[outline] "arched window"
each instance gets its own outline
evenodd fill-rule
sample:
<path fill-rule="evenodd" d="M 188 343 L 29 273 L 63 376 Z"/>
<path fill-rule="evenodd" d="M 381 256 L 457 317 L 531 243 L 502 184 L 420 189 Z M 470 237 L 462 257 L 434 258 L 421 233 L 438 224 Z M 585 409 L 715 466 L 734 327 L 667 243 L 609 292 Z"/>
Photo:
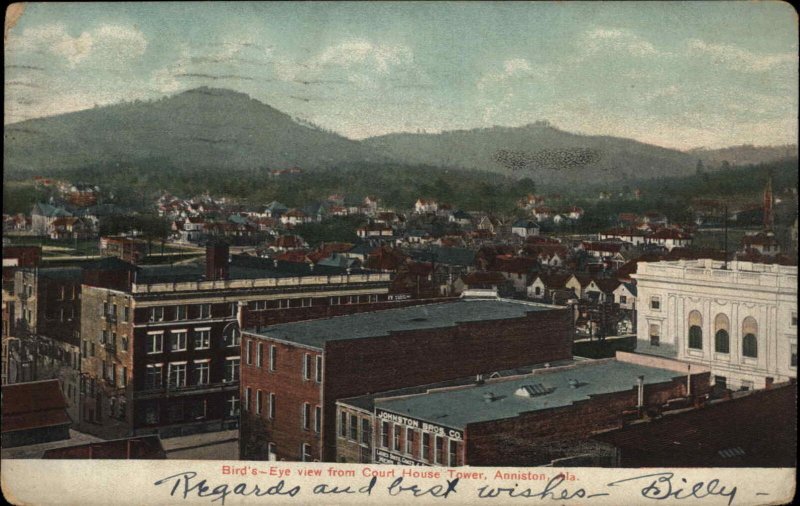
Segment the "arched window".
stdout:
<path fill-rule="evenodd" d="M 743 339 L 742 344 L 742 355 L 746 357 L 757 358 L 758 354 L 758 341 L 757 343 L 758 326 L 756 321 L 753 317 L 748 317 L 743 321 L 742 328 Z"/>
<path fill-rule="evenodd" d="M 730 353 L 729 332 L 729 321 L 727 316 L 723 314 L 718 314 L 715 319 L 715 351 L 718 353 Z"/>
<path fill-rule="evenodd" d="M 703 345 L 702 320 L 701 314 L 697 311 L 691 311 L 688 319 L 689 329 L 689 348 L 698 349 L 702 349 Z"/>

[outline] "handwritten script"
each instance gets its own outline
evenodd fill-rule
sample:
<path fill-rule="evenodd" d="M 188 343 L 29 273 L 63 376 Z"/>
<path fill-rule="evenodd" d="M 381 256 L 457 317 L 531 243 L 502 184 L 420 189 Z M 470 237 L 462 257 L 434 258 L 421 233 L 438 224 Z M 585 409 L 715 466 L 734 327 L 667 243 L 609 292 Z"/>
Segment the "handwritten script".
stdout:
<path fill-rule="evenodd" d="M 346 480 L 342 483 L 316 482 L 309 486 L 306 480 L 302 484 L 292 484 L 285 478 L 256 478 L 249 481 L 230 482 L 226 481 L 213 482 L 194 471 L 184 471 L 156 480 L 153 485 L 167 489 L 171 497 L 187 500 L 201 498 L 224 505 L 227 498 L 234 496 L 257 498 L 267 496 L 279 498 L 284 502 L 298 496 L 344 496 L 348 495 L 377 496 L 390 496 L 409 500 L 419 498 L 442 500 L 457 497 L 461 500 L 468 500 L 473 493 L 477 499 L 499 502 L 505 502 L 511 499 L 533 499 L 568 502 L 572 504 L 579 501 L 591 502 L 593 498 L 617 495 L 629 497 L 632 492 L 645 499 L 655 501 L 673 500 L 701 501 L 708 498 L 727 500 L 727 506 L 733 506 L 738 490 L 737 486 L 723 483 L 716 478 L 705 481 L 694 481 L 688 478 L 678 476 L 673 472 L 660 472 L 637 475 L 603 484 L 582 487 L 572 481 L 567 481 L 564 473 L 555 475 L 545 483 L 529 486 L 492 484 L 479 486 L 459 494 L 460 478 L 443 479 L 432 485 L 427 480 L 424 485 L 403 477 L 389 479 L 374 477 L 362 481 Z"/>

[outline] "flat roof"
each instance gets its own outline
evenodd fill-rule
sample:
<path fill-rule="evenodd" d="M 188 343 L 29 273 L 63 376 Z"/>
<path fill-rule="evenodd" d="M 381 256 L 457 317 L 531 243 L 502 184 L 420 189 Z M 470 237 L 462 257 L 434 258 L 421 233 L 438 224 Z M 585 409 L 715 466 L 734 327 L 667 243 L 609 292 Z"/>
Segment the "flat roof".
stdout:
<path fill-rule="evenodd" d="M 428 384 L 371 393 L 354 397 L 339 399 L 337 403 L 373 412 L 375 400 L 378 399 L 398 396 L 424 393 L 432 389 L 456 386 L 465 386 L 476 382 L 477 373 L 469 376 Z M 511 376 L 517 376 L 531 373 L 532 371 L 549 367 L 560 367 L 574 364 L 577 361 L 586 360 L 576 356 L 574 359 L 562 360 L 545 363 L 540 363 L 503 370 L 491 370 L 480 373 L 484 380 L 494 377 L 504 378 Z"/>
<path fill-rule="evenodd" d="M 250 334 L 287 341 L 322 349 L 326 341 L 386 336 L 393 332 L 453 327 L 460 323 L 509 319 L 523 317 L 529 313 L 550 310 L 567 310 L 563 307 L 506 299 L 461 299 L 456 301 L 428 304 L 321 319 L 274 325 L 257 329 L 251 328 L 244 331 Z"/>
<path fill-rule="evenodd" d="M 666 382 L 683 375 L 676 371 L 607 359 L 587 362 L 569 367 L 542 370 L 522 378 L 494 381 L 471 387 L 437 391 L 396 399 L 375 400 L 375 407 L 412 418 L 457 429 L 463 429 L 469 424 L 515 417 L 523 413 L 568 406 L 578 401 L 587 400 L 590 396 L 630 390 L 636 387 L 638 376 L 644 376 L 644 384 L 652 384 Z M 540 384 L 549 393 L 528 397 L 514 395 L 518 388 Z M 487 402 L 484 395 L 493 394 L 495 400 Z M 570 380 L 577 380 L 577 388 L 570 387 Z"/>

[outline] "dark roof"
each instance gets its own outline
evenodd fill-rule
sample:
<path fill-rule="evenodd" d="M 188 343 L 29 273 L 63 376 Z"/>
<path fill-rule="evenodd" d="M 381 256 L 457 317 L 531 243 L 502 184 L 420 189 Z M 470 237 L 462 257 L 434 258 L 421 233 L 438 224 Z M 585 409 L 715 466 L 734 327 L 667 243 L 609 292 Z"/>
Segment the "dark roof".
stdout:
<path fill-rule="evenodd" d="M 637 423 L 623 428 L 595 435 L 594 439 L 608 443 L 620 449 L 624 465 L 668 467 L 796 467 L 796 408 L 797 388 L 796 383 L 753 392 L 741 397 L 712 403 L 698 409 L 664 416 L 653 421 Z"/>
<path fill-rule="evenodd" d="M 133 271 L 138 268 L 133 264 L 120 259 L 120 258 L 113 256 L 109 256 L 89 263 L 84 266 L 85 269 L 92 270 L 128 270 Z"/>
<path fill-rule="evenodd" d="M 86 444 L 46 450 L 41 458 L 50 459 L 166 459 L 166 453 L 157 435 L 148 435 Z"/>
<path fill-rule="evenodd" d="M 409 253 L 414 260 L 433 261 L 438 264 L 465 266 L 473 265 L 475 261 L 475 253 L 473 250 L 462 248 L 433 246 L 428 250 L 411 250 Z"/>
<path fill-rule="evenodd" d="M 514 300 L 462 299 L 454 302 L 437 303 L 362 313 L 323 319 L 303 321 L 269 326 L 259 329 L 246 329 L 250 334 L 279 339 L 317 348 L 323 348 L 328 340 L 355 339 L 388 336 L 393 332 L 452 327 L 460 323 L 518 318 L 524 317 L 527 313 L 557 309 L 552 306 Z"/>
<path fill-rule="evenodd" d="M 67 403 L 61 390 L 59 380 L 49 380 L 6 385 L 2 387 L 2 433 L 64 425 L 69 425 L 71 420 L 66 411 Z"/>

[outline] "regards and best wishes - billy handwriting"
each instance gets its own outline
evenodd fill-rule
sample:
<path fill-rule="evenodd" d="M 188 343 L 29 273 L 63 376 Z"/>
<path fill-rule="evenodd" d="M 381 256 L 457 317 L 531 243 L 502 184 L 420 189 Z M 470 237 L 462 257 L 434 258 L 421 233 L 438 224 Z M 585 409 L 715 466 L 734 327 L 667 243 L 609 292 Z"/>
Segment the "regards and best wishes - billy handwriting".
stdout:
<path fill-rule="evenodd" d="M 486 500 L 531 499 L 562 501 L 590 500 L 603 497 L 610 500 L 616 495 L 629 497 L 631 493 L 642 499 L 651 501 L 716 499 L 715 503 L 733 505 L 740 487 L 716 478 L 700 481 L 671 471 L 636 474 L 606 483 L 581 484 L 574 474 L 563 472 L 549 476 L 539 474 L 543 479 L 533 484 L 502 480 L 494 480 L 479 472 L 464 473 L 449 469 L 430 471 L 363 468 L 359 477 L 355 470 L 332 467 L 327 469 L 272 466 L 261 467 L 249 466 L 223 466 L 223 475 L 242 476 L 236 479 L 211 480 L 192 470 L 176 473 L 153 482 L 156 487 L 163 487 L 172 497 L 187 500 L 200 498 L 223 504 L 231 496 L 253 498 L 269 497 L 287 500 L 300 496 L 338 496 L 357 495 L 375 497 L 394 497 L 402 499 L 424 498 L 442 500 L 458 497 L 463 500 L 475 499 Z M 459 486 L 468 481 L 480 482 L 474 486 Z M 293 478 L 302 483 L 292 483 Z"/>

